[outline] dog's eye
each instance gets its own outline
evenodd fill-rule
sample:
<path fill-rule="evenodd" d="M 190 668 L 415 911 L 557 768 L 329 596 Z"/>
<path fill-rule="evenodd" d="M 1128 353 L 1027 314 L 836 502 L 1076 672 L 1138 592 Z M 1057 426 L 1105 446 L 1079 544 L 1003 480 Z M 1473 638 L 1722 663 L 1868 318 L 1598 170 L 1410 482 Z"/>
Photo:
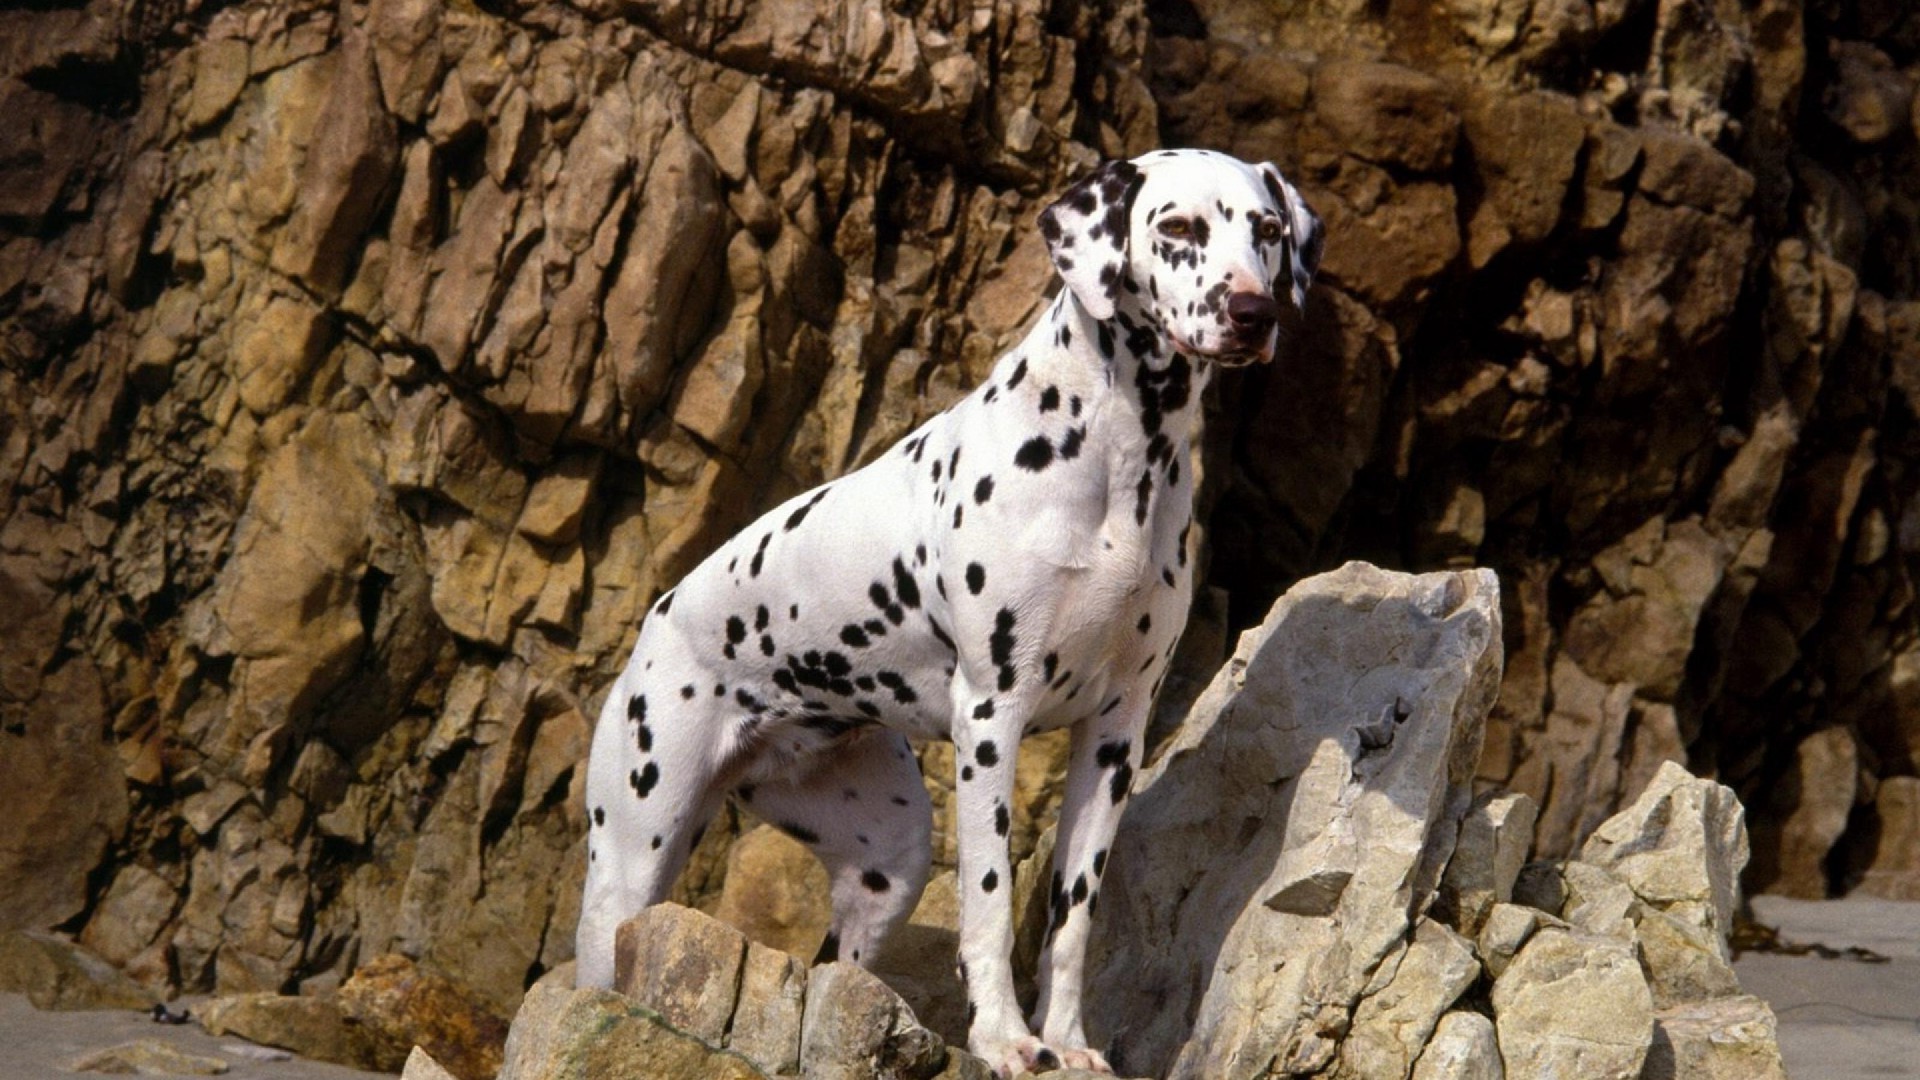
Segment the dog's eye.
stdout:
<path fill-rule="evenodd" d="M 1191 223 L 1186 218 L 1170 217 L 1160 222 L 1159 229 L 1163 235 L 1174 238 L 1185 238 L 1191 235 L 1192 231 Z"/>
<path fill-rule="evenodd" d="M 1262 221 L 1257 228 L 1257 236 L 1263 243 L 1275 243 L 1282 239 L 1285 233 L 1284 228 L 1278 220 L 1269 218 Z"/>

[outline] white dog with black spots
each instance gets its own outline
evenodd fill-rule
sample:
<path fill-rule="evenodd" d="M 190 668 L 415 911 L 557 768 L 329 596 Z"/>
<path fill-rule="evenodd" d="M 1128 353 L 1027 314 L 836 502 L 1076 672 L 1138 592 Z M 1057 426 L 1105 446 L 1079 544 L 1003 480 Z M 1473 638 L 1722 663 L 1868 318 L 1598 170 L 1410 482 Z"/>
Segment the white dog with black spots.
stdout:
<path fill-rule="evenodd" d="M 1141 757 L 1150 712 L 1185 622 L 1193 583 L 1191 437 L 1212 368 L 1270 361 L 1304 304 L 1322 250 L 1319 220 L 1275 167 L 1204 151 L 1162 151 L 1103 165 L 1044 211 L 1039 224 L 1065 288 L 981 386 L 864 468 L 788 501 L 740 533 L 656 602 L 599 718 L 588 768 L 589 864 L 577 943 L 579 984 L 610 986 L 617 925 L 663 898 L 727 794 L 810 847 L 830 872 L 833 920 L 817 960 L 867 964 L 916 904 L 929 872 L 930 803 L 908 740 L 950 739 L 956 748 L 960 971 L 969 997 L 969 1048 L 1003 1075 L 1064 1065 L 1108 1071 L 1082 1029 L 1083 957 L 1109 849 Z M 1073 728 L 1033 1027 L 1019 1011 L 1010 962 L 1013 932 L 1008 834 L 1017 744 L 1024 735 L 1066 725 Z"/>

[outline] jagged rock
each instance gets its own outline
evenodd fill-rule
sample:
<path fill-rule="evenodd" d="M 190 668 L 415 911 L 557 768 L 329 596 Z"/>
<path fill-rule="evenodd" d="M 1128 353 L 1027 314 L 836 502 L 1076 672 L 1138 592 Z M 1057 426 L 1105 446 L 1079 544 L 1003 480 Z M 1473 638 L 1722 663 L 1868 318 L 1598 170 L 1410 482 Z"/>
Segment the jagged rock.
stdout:
<path fill-rule="evenodd" d="M 1505 1074 L 1492 1021 L 1477 1012 L 1453 1011 L 1442 1017 L 1414 1066 L 1410 1080 L 1504 1080 Z"/>
<path fill-rule="evenodd" d="M 1477 933 L 1493 906 L 1512 901 L 1515 885 L 1531 846 L 1537 808 L 1529 797 L 1516 793 L 1488 793 L 1477 798 L 1461 824 L 1455 848 L 1442 880 L 1439 894 L 1440 916 L 1469 937 Z"/>
<path fill-rule="evenodd" d="M 1550 917 L 1531 907 L 1514 904 L 1496 904 L 1490 911 L 1481 929 L 1476 947 L 1487 974 L 1497 980 L 1535 931 Z"/>
<path fill-rule="evenodd" d="M 664 1080 L 756 1080 L 767 1075 L 738 1055 L 719 1050 L 671 1027 L 655 1013 L 619 994 L 600 990 L 578 990 L 545 982 L 529 991 L 511 1027 L 498 1080 L 596 1080 L 603 1077 L 632 1076 L 660 1077 Z"/>
<path fill-rule="evenodd" d="M 1249 633 L 1158 760 L 1144 771 L 1113 851 L 1088 983 L 1106 989 L 1088 1000 L 1090 1036 L 1110 1041 L 1110 1058 L 1119 1070 L 1174 1076 L 1236 1076 L 1276 1059 L 1295 1071 L 1324 1067 L 1337 1054 L 1349 1011 L 1390 986 L 1391 965 L 1415 936 L 1412 913 L 1430 902 L 1468 803 L 1480 729 L 1499 671 L 1499 620 L 1496 581 L 1486 572 L 1408 576 L 1353 565 L 1303 582 L 1279 601 L 1263 625 Z M 1452 998 L 1442 991 L 1423 991 L 1422 1023 L 1431 1025 Z M 1434 946 L 1456 960 L 1465 947 Z"/>
<path fill-rule="evenodd" d="M 43 1010 L 144 1009 L 155 1003 L 156 997 L 98 956 L 56 934 L 38 931 L 12 931 L 0 933 L 0 991 L 24 993 L 35 1007 Z"/>
<path fill-rule="evenodd" d="M 716 918 L 735 927 L 757 942 L 797 956 L 813 957 L 827 930 L 831 919 L 830 884 L 823 866 L 803 844 L 770 825 L 760 825 L 742 834 L 728 850 L 725 885 L 713 913 Z"/>
<path fill-rule="evenodd" d="M 142 1039 L 81 1055 L 66 1063 L 64 1067 L 71 1072 L 87 1072 L 117 1075 L 203 1076 L 223 1075 L 230 1070 L 229 1063 L 219 1058 L 188 1053 L 168 1043 L 152 1039 Z"/>
<path fill-rule="evenodd" d="M 836 963 L 809 970 L 795 958 L 754 942 L 727 925 L 678 905 L 664 904 L 650 908 L 622 925 L 616 936 L 616 989 L 678 1034 L 736 1054 L 768 1074 L 853 1077 L 870 1076 L 932 1077 L 948 1064 L 944 1040 L 920 1024 L 904 1001 L 871 973 L 848 963 Z"/>
<path fill-rule="evenodd" d="M 1354 1076 L 1407 1076 L 1443 1015 L 1478 978 L 1482 971 L 1471 946 L 1447 927 L 1431 920 L 1421 920 L 1414 929 L 1412 940 L 1398 958 L 1390 958 L 1382 967 L 1393 971 L 1384 986 L 1374 989 L 1358 1003 L 1340 1050 L 1341 1067 Z"/>
<path fill-rule="evenodd" d="M 1640 900 L 1721 942 L 1730 934 L 1738 903 L 1740 874 L 1749 856 L 1744 811 L 1733 792 L 1719 784 L 1692 776 L 1683 766 L 1667 763 L 1633 805 L 1600 826 L 1581 848 L 1581 860 L 1604 869 L 1629 887 Z"/>
<path fill-rule="evenodd" d="M 401 1074 L 402 1080 L 459 1080 L 455 1076 L 436 1061 L 423 1049 L 417 1046 L 410 1051 Z"/>
<path fill-rule="evenodd" d="M 1630 1080 L 1639 1077 L 1653 1038 L 1654 1016 L 1651 995 L 1630 942 L 1609 936 L 1549 927 L 1534 934 L 1493 986 L 1491 994 L 1499 1045 L 1505 1068 L 1515 1076 Z"/>
<path fill-rule="evenodd" d="M 1643 1080 L 1785 1080 L 1786 1075 L 1777 1040 L 1777 1023 L 1772 1009 L 1760 999 L 1748 996 L 1733 996 L 1706 1003 L 1673 1006 L 1656 1012 L 1653 1041 L 1642 1076 Z"/>
<path fill-rule="evenodd" d="M 920 1026 L 910 1009 L 872 973 L 844 961 L 816 968 L 809 974 L 806 1008 L 800 1043 L 800 1074 L 837 1080 L 861 1080 L 866 1077 L 885 1076 L 913 1080 L 937 1075 L 947 1063 L 947 1050 L 940 1037 Z"/>
<path fill-rule="evenodd" d="M 441 1066 L 461 1080 L 490 1080 L 499 1070 L 508 1025 L 472 993 L 447 979 L 420 970 L 410 958 L 393 954 L 376 958 L 357 969 L 338 991 L 337 1000 L 341 1013 L 371 1035 L 384 1071 L 403 1069 L 413 1049 L 425 1049 Z"/>
<path fill-rule="evenodd" d="M 1866 895 L 1902 900 L 1920 900 L 1920 777 L 1888 777 L 1880 780 L 1874 803 L 1879 825 L 1873 852 L 1855 891 Z"/>
<path fill-rule="evenodd" d="M 393 1071 L 402 1063 L 390 1063 L 391 1051 L 384 1051 L 379 1034 L 346 1015 L 337 1002 L 319 997 L 298 997 L 263 993 L 218 997 L 197 1009 L 198 1022 L 212 1035 L 236 1035 L 255 1043 L 287 1050 L 304 1057 L 360 1068 Z"/>

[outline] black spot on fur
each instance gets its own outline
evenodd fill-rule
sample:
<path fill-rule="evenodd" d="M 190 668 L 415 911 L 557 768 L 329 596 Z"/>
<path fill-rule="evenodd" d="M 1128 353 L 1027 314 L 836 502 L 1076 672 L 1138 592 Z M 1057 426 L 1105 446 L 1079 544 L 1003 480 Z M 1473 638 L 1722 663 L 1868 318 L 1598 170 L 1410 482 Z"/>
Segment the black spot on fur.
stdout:
<path fill-rule="evenodd" d="M 997 804 L 995 808 L 995 831 L 997 835 L 1004 838 L 1008 835 L 1010 827 L 1010 814 L 1005 804 Z"/>
<path fill-rule="evenodd" d="M 1039 412 L 1046 412 L 1052 411 L 1058 408 L 1060 403 L 1060 396 L 1057 386 L 1048 386 L 1042 392 L 1039 399 Z"/>
<path fill-rule="evenodd" d="M 970 594 L 978 596 L 983 590 L 985 583 L 985 570 L 981 563 L 974 562 L 968 564 L 965 573 L 966 582 Z"/>
<path fill-rule="evenodd" d="M 870 644 L 870 639 L 860 625 L 850 623 L 842 627 L 839 639 L 848 646 L 865 648 Z"/>
<path fill-rule="evenodd" d="M 997 889 L 998 883 L 998 878 L 997 871 L 990 869 L 983 877 L 981 883 L 981 887 L 984 892 L 991 894 Z"/>
<path fill-rule="evenodd" d="M 630 772 L 629 781 L 638 798 L 646 798 L 657 784 L 659 777 L 659 769 L 657 763 L 649 761 L 641 770 Z"/>
<path fill-rule="evenodd" d="M 796 509 L 787 519 L 784 525 L 784 531 L 791 531 L 799 527 L 809 513 L 827 494 L 826 489 L 822 489 L 804 504 Z M 916 446 L 915 455 L 917 461 L 919 450 Z"/>
<path fill-rule="evenodd" d="M 1054 449 L 1051 443 L 1043 436 L 1035 436 L 1024 442 L 1015 455 L 1014 462 L 1019 467 L 1036 472 L 1044 470 L 1052 463 Z"/>
<path fill-rule="evenodd" d="M 916 581 L 906 567 L 902 559 L 896 557 L 893 563 L 894 583 L 894 591 L 901 605 L 910 609 L 917 609 L 921 603 L 921 594 Z"/>
<path fill-rule="evenodd" d="M 1027 374 L 1028 368 L 1026 359 L 1022 356 L 1006 384 L 1008 391 L 1014 390 L 1023 381 Z"/>
<path fill-rule="evenodd" d="M 987 698 L 980 702 L 975 708 L 972 715 L 974 719 L 979 720 L 990 719 L 994 714 L 995 709 L 993 698 Z"/>
<path fill-rule="evenodd" d="M 991 740 L 983 740 L 976 747 L 975 756 L 976 762 L 983 767 L 995 767 L 999 762 L 999 757 L 995 743 Z"/>
<path fill-rule="evenodd" d="M 863 873 L 861 880 L 864 887 L 876 893 L 885 892 L 890 889 L 890 880 L 881 872 L 874 870 L 868 870 Z"/>
<path fill-rule="evenodd" d="M 975 485 L 974 498 L 976 504 L 983 504 L 990 499 L 994 489 L 994 483 L 991 476 L 982 476 Z"/>

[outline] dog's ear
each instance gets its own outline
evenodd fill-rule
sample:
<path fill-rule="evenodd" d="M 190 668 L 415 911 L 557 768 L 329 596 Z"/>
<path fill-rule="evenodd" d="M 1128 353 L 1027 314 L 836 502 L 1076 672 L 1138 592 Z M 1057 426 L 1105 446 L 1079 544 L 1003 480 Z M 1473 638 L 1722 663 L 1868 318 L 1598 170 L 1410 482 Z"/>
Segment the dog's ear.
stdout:
<path fill-rule="evenodd" d="M 1288 226 L 1288 235 L 1283 252 L 1281 270 L 1273 286 L 1276 296 L 1285 288 L 1289 291 L 1297 309 L 1304 312 L 1307 292 L 1318 270 L 1324 243 L 1321 221 L 1304 200 L 1297 189 L 1283 177 L 1277 167 L 1270 163 L 1261 163 L 1258 168 L 1276 210 Z"/>
<path fill-rule="evenodd" d="M 1128 273 L 1129 241 L 1132 207 L 1145 177 L 1140 169 L 1128 161 L 1110 161 L 1072 186 L 1040 215 L 1039 223 L 1053 262 L 1064 283 L 1095 320 L 1111 319 L 1122 282 Z"/>

